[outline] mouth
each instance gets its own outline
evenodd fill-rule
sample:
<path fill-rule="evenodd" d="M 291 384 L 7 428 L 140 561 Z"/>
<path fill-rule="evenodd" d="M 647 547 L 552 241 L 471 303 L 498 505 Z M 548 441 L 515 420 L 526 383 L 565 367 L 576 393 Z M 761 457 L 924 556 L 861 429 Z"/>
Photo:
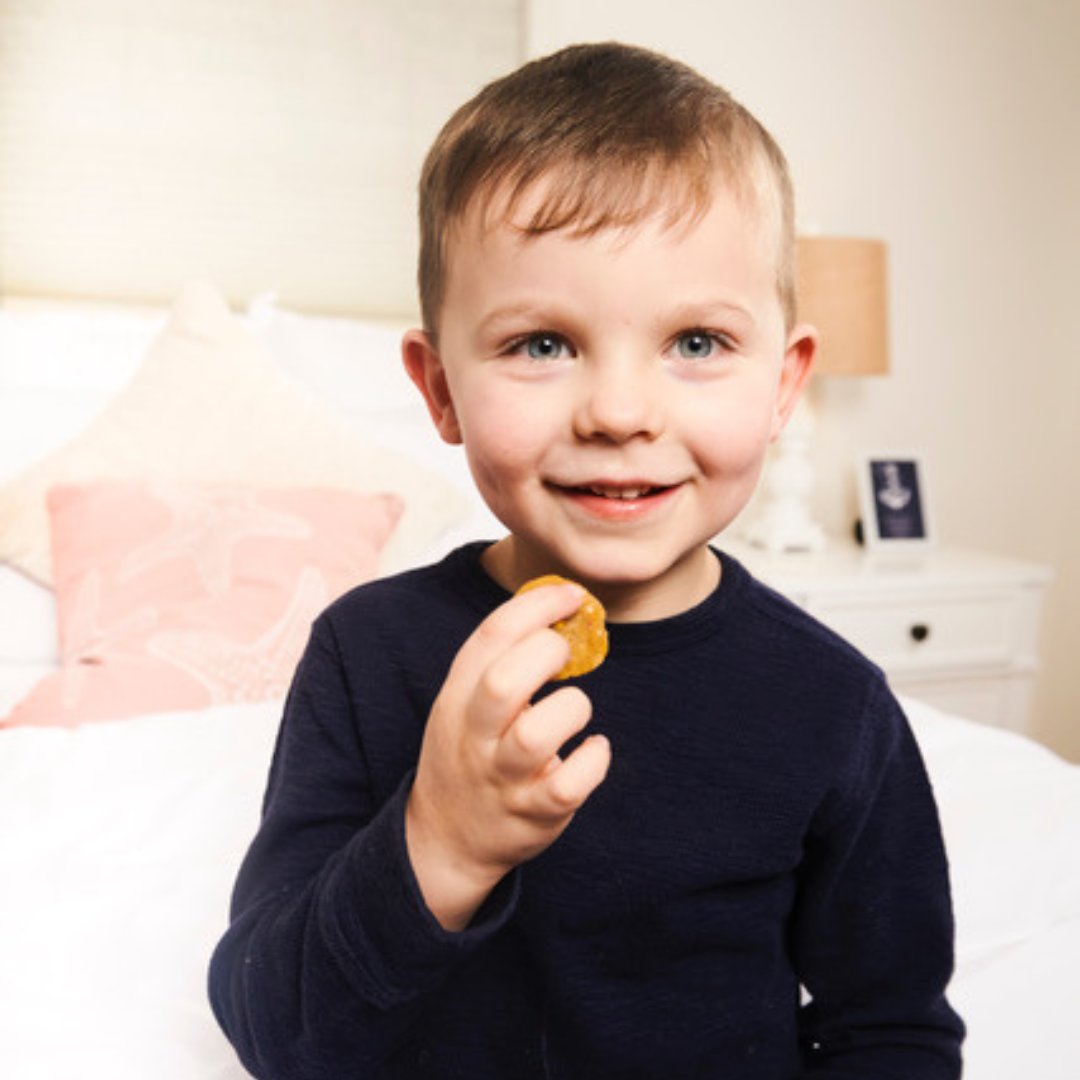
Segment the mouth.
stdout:
<path fill-rule="evenodd" d="M 627 486 L 618 486 L 602 484 L 592 484 L 570 489 L 583 494 L 606 499 L 622 501 L 634 501 L 655 496 L 669 490 L 670 486 L 639 484 Z"/>
<path fill-rule="evenodd" d="M 601 481 L 557 487 L 564 497 L 581 512 L 585 513 L 590 520 L 625 523 L 650 520 L 674 497 L 681 484 L 658 484 L 640 480 L 621 482 Z"/>

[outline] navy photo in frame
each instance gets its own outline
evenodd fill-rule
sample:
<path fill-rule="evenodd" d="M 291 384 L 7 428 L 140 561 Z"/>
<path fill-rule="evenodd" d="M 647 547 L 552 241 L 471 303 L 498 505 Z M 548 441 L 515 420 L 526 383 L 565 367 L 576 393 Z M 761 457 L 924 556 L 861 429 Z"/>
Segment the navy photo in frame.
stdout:
<path fill-rule="evenodd" d="M 877 549 L 928 545 L 932 539 L 929 511 L 921 462 L 916 455 L 899 455 L 887 456 L 871 455 L 864 460 L 860 475 L 860 495 L 863 539 L 867 546 Z"/>

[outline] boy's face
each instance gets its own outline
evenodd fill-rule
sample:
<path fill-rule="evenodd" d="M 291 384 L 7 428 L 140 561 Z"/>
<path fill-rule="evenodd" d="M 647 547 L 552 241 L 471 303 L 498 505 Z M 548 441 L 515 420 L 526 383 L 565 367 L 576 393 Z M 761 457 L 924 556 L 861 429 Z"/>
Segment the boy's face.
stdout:
<path fill-rule="evenodd" d="M 766 216 L 749 213 L 721 188 L 707 213 L 692 224 L 666 228 L 653 217 L 632 228 L 581 238 L 560 231 L 526 239 L 509 224 L 469 212 L 452 239 L 437 351 L 420 331 L 406 335 L 403 354 L 445 441 L 463 442 L 479 492 L 512 535 L 488 552 L 488 570 L 509 589 L 540 573 L 560 572 L 589 586 L 605 601 L 613 618 L 661 618 L 689 608 L 716 587 L 717 564 L 704 546 L 742 511 L 755 486 L 767 449 L 787 419 L 809 372 L 815 338 L 805 327 L 786 332 L 776 285 L 776 225 Z"/>

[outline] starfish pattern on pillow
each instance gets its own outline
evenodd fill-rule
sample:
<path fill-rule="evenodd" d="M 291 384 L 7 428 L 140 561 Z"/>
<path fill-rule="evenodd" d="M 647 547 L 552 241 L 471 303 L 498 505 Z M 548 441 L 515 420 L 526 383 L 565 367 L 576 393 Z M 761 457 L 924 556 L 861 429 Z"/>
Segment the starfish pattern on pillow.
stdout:
<path fill-rule="evenodd" d="M 310 632 L 312 612 L 320 610 L 331 598 L 324 575 L 309 566 L 300 574 L 288 606 L 280 618 L 253 641 L 247 642 L 203 631 L 167 630 L 151 635 L 147 642 L 147 651 L 161 659 L 182 669 L 203 686 L 214 704 L 259 700 L 268 696 L 284 696 L 291 678 L 290 664 L 301 652 Z"/>
<path fill-rule="evenodd" d="M 202 488 L 159 482 L 151 486 L 150 493 L 171 515 L 173 524 L 148 543 L 132 550 L 118 568 L 117 579 L 122 582 L 129 581 L 167 561 L 178 558 L 192 558 L 203 585 L 211 596 L 225 596 L 232 585 L 233 551 L 241 541 L 254 537 L 273 537 L 302 540 L 310 535 L 311 529 L 303 519 L 259 504 L 255 491 L 232 486 Z"/>

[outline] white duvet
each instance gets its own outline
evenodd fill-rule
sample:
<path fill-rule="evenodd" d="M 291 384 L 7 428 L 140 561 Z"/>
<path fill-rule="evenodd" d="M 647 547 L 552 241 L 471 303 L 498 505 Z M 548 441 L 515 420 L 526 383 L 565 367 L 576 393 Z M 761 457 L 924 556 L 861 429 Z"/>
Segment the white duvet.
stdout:
<path fill-rule="evenodd" d="M 9 1080 L 224 1080 L 244 1077 L 205 1002 L 207 957 L 224 927 L 231 882 L 256 821 L 281 706 L 273 702 L 99 724 L 75 730 L 14 729 L 0 733 L 0 1077 Z M 951 996 L 970 1026 L 965 1080 L 1074 1080 L 1080 1073 L 1080 990 L 1080 771 L 1028 740 L 942 715 L 916 702 L 907 703 L 936 787 L 952 862 L 960 967 Z"/>
<path fill-rule="evenodd" d="M 268 703 L 156 716 L 67 730 L 17 729 L 0 732 L 0 862 L 0 1077 L 9 1080 L 216 1080 L 247 1076 L 218 1030 L 206 1003 L 205 985 L 208 956 L 224 927 L 232 878 L 255 826 L 280 706 Z"/>

